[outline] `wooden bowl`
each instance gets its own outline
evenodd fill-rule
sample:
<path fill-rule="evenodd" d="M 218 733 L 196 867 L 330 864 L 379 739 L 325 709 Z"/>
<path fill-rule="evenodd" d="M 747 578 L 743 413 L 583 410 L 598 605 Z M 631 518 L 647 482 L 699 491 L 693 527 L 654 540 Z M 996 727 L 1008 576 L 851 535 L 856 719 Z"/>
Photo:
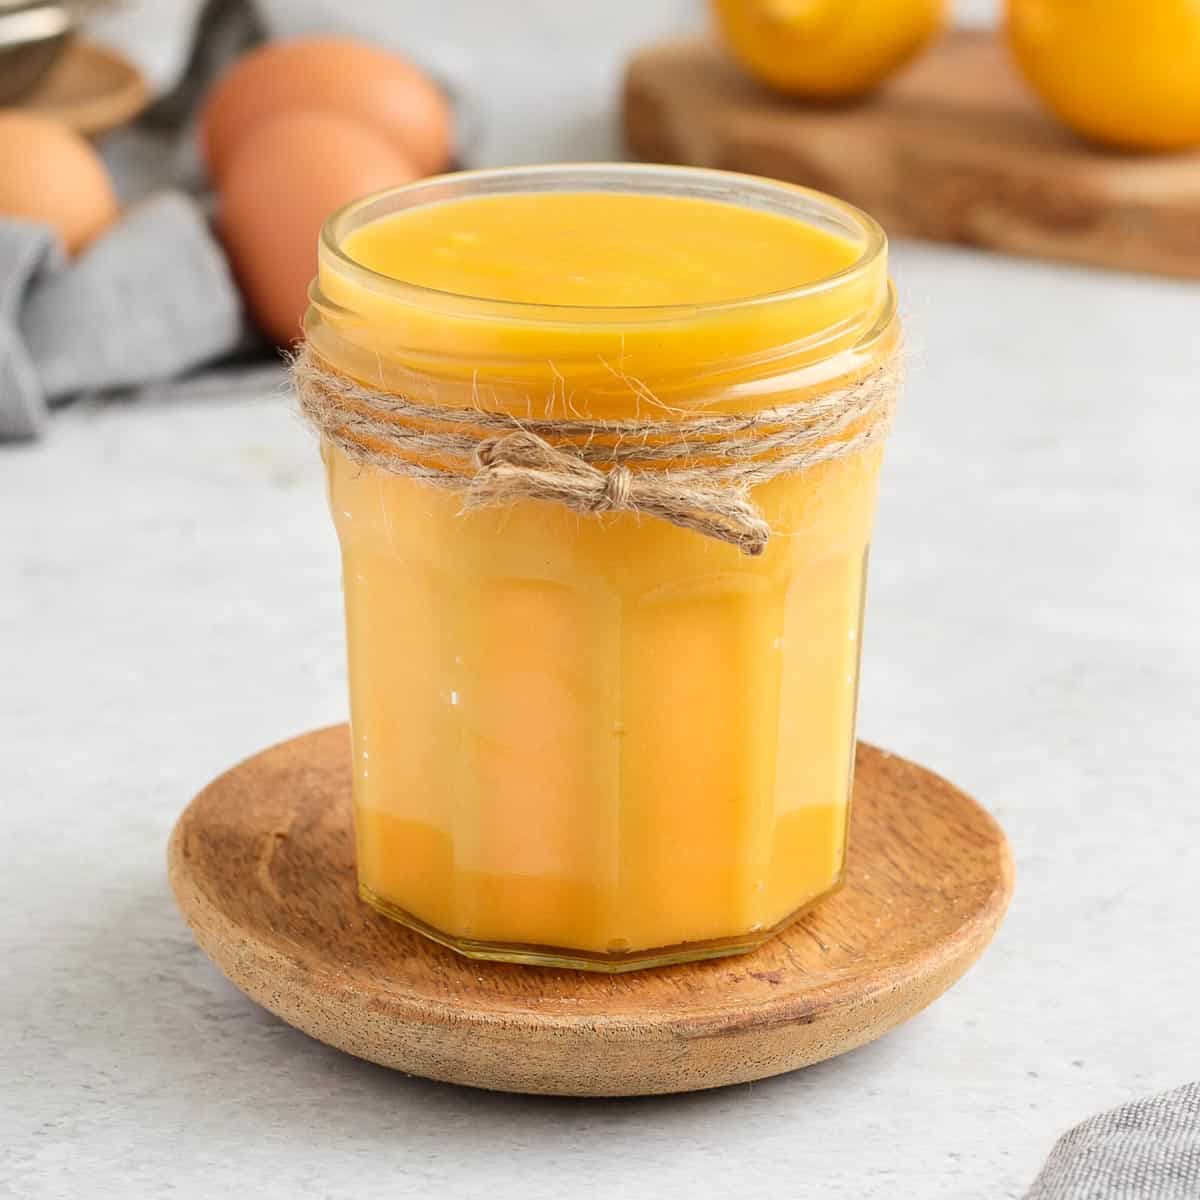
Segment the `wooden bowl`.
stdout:
<path fill-rule="evenodd" d="M 741 956 L 612 975 L 469 960 L 378 914 L 358 898 L 355 875 L 349 732 L 342 726 L 305 735 L 255 755 L 210 784 L 182 814 L 170 842 L 169 871 L 177 901 L 202 948 L 245 994 L 299 1029 L 349 1053 L 407 1073 L 488 1089 L 563 1095 L 630 1095 L 687 1091 L 763 1078 L 826 1059 L 881 1036 L 928 1005 L 956 981 L 983 952 L 1004 915 L 1012 887 L 1012 863 L 1004 832 L 975 801 L 933 773 L 894 755 L 860 743 L 855 778 L 848 878 L 844 887 L 757 950 Z"/>
<path fill-rule="evenodd" d="M 65 6 L 57 4 L 7 4 L 0 0 L 0 105 L 11 105 L 19 102 L 47 75 L 72 40 L 73 26 L 71 15 Z"/>
<path fill-rule="evenodd" d="M 150 102 L 150 89 L 137 67 L 117 52 L 79 38 L 73 38 L 47 73 L 22 99 L 21 108 L 60 120 L 85 136 L 94 136 L 111 130 L 136 118 Z"/>

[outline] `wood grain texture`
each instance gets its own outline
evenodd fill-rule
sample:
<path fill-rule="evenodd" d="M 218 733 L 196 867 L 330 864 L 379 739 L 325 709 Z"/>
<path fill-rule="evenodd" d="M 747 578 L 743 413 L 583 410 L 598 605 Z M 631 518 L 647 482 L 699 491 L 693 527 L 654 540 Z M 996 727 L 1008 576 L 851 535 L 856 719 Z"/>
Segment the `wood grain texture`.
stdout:
<path fill-rule="evenodd" d="M 247 760 L 210 784 L 183 813 L 169 843 L 169 873 L 179 906 L 203 949 L 245 994 L 301 1030 L 349 1053 L 412 1074 L 490 1089 L 565 1095 L 628 1095 L 697 1090 L 779 1074 L 835 1055 L 874 1039 L 918 1012 L 956 981 L 983 951 L 1003 917 L 1012 889 L 1012 862 L 1002 830 L 973 800 L 937 776 L 905 760 L 859 744 L 847 886 L 769 943 L 748 955 L 614 976 L 467 960 L 378 915 L 357 898 L 350 793 L 350 743 L 345 725 L 298 737 Z"/>
<path fill-rule="evenodd" d="M 846 199 L 870 212 L 889 232 L 971 244 L 1026 255 L 1186 277 L 1200 277 L 1200 153 L 1138 156 L 1102 149 L 1083 142 L 1048 116 L 1023 84 L 998 40 L 991 33 L 961 31 L 949 35 L 869 101 L 846 107 L 810 107 L 767 92 L 736 67 L 717 45 L 696 40 L 648 48 L 630 63 L 624 89 L 624 129 L 630 149 L 642 159 L 747 172 L 811 186 Z"/>
<path fill-rule="evenodd" d="M 138 68 L 116 52 L 80 39 L 73 39 L 54 66 L 38 85 L 21 99 L 21 106 L 61 120 L 83 135 L 95 135 L 109 131 L 137 117 L 150 101 L 150 90 Z"/>

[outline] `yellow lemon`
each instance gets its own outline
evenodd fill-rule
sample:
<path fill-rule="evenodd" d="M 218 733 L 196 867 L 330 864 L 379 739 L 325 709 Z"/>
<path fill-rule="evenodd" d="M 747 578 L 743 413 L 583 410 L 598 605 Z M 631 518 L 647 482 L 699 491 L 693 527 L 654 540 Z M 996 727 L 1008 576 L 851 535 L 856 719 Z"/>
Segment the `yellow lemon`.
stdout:
<path fill-rule="evenodd" d="M 1130 149 L 1167 150 L 1200 144 L 1200 0 L 1008 0 L 1007 36 L 1022 72 L 1050 109 L 1069 127 L 1097 141 Z"/>
<path fill-rule="evenodd" d="M 735 58 L 759 80 L 783 92 L 807 98 L 833 100 L 861 96 L 880 84 L 932 40 L 944 24 L 947 0 L 711 0 L 719 29 Z"/>

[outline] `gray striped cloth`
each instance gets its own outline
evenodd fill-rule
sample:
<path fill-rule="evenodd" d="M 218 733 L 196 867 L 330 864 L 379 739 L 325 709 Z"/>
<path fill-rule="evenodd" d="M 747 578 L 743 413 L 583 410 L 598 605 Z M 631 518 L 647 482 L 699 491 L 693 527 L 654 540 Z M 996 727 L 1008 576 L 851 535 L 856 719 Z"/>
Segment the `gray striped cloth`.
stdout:
<path fill-rule="evenodd" d="M 1192 1083 L 1177 1089 L 1117 1107 L 1084 1121 L 1060 1138 L 1025 1200 L 1200 1200 L 1200 1083 Z"/>

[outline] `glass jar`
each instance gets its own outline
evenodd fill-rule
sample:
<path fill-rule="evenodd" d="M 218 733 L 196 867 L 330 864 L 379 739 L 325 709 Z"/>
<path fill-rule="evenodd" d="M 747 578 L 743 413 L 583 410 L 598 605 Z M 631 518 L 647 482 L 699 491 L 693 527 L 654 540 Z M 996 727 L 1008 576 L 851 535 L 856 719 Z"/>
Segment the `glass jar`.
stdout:
<path fill-rule="evenodd" d="M 865 578 L 882 445 L 756 486 L 752 495 L 774 532 L 759 558 L 665 522 L 622 512 L 584 518 L 558 505 L 532 500 L 463 512 L 462 496 L 353 462 L 326 442 L 327 488 L 344 561 L 359 892 L 377 910 L 471 957 L 611 971 L 736 953 L 756 946 L 841 883 L 845 865 Z M 325 225 L 305 329 L 310 348 L 328 365 L 362 383 L 425 403 L 548 416 L 632 417 L 657 412 L 739 412 L 806 399 L 856 378 L 898 350 L 899 331 L 882 230 L 860 211 L 816 192 L 724 172 L 640 166 L 568 166 L 477 172 L 423 182 L 350 204 Z M 377 273 L 346 254 L 346 239 L 372 221 L 421 206 L 477 195 L 533 196 L 560 192 L 698 197 L 778 214 L 851 243 L 848 266 L 787 291 L 724 302 L 630 308 L 559 306 L 449 294 Z"/>

